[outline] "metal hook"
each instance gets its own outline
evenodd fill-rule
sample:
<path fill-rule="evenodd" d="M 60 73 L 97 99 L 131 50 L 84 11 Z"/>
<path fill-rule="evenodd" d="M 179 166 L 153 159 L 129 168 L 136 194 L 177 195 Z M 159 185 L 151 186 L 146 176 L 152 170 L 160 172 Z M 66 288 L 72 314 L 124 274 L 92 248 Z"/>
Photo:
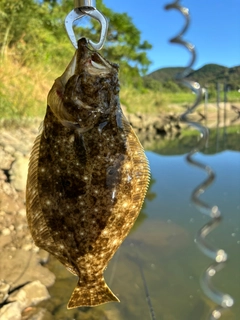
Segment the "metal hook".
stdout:
<path fill-rule="evenodd" d="M 73 29 L 73 23 L 74 21 L 79 19 L 86 15 L 87 15 L 95 19 L 100 23 L 101 27 L 101 32 L 100 39 L 98 43 L 96 43 L 90 40 L 88 40 L 89 44 L 96 50 L 100 50 L 103 46 L 106 38 L 108 27 L 108 22 L 106 18 L 95 8 L 95 1 L 93 0 L 75 0 L 74 4 L 75 8 L 66 16 L 65 23 L 65 27 L 69 38 L 73 45 L 76 49 L 78 48 L 77 43 L 77 42 Z"/>

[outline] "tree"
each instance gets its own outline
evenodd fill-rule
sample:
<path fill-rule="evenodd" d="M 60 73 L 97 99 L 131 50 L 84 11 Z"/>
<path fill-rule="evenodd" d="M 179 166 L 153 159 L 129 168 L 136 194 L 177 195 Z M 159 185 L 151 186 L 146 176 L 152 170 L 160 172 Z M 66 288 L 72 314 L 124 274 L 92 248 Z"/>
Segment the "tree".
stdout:
<path fill-rule="evenodd" d="M 24 64 L 29 64 L 37 62 L 52 64 L 67 64 L 73 53 L 73 48 L 65 32 L 64 25 L 65 16 L 73 9 L 73 1 L 65 0 L 1 0 L 0 5 L 0 48 L 3 57 L 7 48 L 15 48 L 16 57 L 19 56 Z M 141 33 L 134 25 L 130 17 L 125 13 L 116 13 L 105 6 L 102 0 L 97 0 L 97 8 L 110 20 L 108 35 L 102 53 L 104 57 L 112 61 L 120 64 L 121 70 L 120 74 L 123 84 L 133 83 L 137 87 L 141 82 L 140 74 L 145 74 L 150 63 L 146 53 L 152 46 L 146 41 L 141 42 Z M 76 37 L 84 36 L 97 42 L 100 34 L 100 25 L 96 20 L 90 19 L 89 28 L 81 27 L 81 20 L 76 30 Z"/>

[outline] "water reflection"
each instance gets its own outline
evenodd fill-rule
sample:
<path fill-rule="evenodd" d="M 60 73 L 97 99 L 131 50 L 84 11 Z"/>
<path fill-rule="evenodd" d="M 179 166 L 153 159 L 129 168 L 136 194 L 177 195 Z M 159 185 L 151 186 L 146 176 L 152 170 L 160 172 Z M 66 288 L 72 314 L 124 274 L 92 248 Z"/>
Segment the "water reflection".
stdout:
<path fill-rule="evenodd" d="M 174 155 L 187 154 L 192 148 L 196 146 L 196 143 L 199 139 L 199 132 L 194 129 L 189 128 L 183 131 L 178 140 L 175 136 L 173 139 L 165 139 L 153 140 L 149 141 L 147 140 L 143 140 L 143 144 L 145 149 L 150 150 L 162 155 Z M 202 152 L 205 154 L 214 154 L 226 150 L 231 150 L 240 151 L 240 125 L 226 128 L 221 128 L 213 129 L 215 128 L 210 129 L 210 133 L 209 140 L 208 144 Z"/>
<path fill-rule="evenodd" d="M 205 178 L 205 174 L 186 163 L 185 155 L 194 145 L 197 138 L 195 134 L 188 134 L 180 140 L 167 141 L 159 141 L 152 146 L 152 151 L 147 152 L 152 173 L 151 187 L 143 209 L 132 231 L 110 263 L 105 273 L 106 281 L 119 298 L 122 303 L 112 303 L 93 308 L 80 308 L 72 310 L 66 310 L 67 301 L 77 281 L 76 277 L 68 273 L 62 265 L 52 258 L 48 266 L 57 276 L 56 283 L 49 290 L 52 298 L 41 305 L 49 311 L 49 319 L 112 319 L 116 320 L 121 319 L 153 319 L 170 320 L 205 320 L 213 305 L 203 294 L 199 285 L 199 277 L 211 261 L 200 252 L 194 242 L 196 232 L 209 219 L 199 213 L 189 199 L 193 188 Z M 216 173 L 217 177 L 215 182 L 202 198 L 207 202 L 217 204 L 220 208 L 224 216 L 224 221 L 209 237 L 209 241 L 227 251 L 230 257 L 227 267 L 218 274 L 214 284 L 232 295 L 236 301 L 236 305 L 220 319 L 237 320 L 240 313 L 240 305 L 239 301 L 240 293 L 240 274 L 239 270 L 240 258 L 240 159 L 239 128 L 228 128 L 228 135 L 211 130 L 209 144 L 206 150 L 195 157 L 199 160 L 211 166 Z"/>

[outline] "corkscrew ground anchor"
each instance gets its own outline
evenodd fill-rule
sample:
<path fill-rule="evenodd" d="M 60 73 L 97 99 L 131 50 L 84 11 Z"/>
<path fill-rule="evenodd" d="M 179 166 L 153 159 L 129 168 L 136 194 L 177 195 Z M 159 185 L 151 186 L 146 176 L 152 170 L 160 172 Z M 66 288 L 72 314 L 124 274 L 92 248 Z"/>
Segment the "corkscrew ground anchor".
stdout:
<path fill-rule="evenodd" d="M 233 306 L 234 302 L 233 298 L 229 295 L 221 292 L 216 289 L 212 283 L 212 280 L 216 273 L 220 271 L 225 266 L 227 259 L 227 254 L 224 250 L 216 248 L 210 244 L 206 239 L 207 235 L 222 222 L 222 216 L 220 210 L 216 205 L 212 206 L 202 201 L 200 197 L 215 180 L 215 175 L 212 169 L 206 165 L 195 160 L 193 157 L 196 153 L 203 149 L 207 143 L 209 134 L 207 128 L 199 124 L 200 123 L 190 121 L 188 117 L 196 108 L 201 101 L 202 93 L 202 89 L 200 85 L 194 81 L 190 81 L 186 78 L 190 73 L 193 65 L 196 59 L 196 54 L 194 45 L 184 40 L 182 37 L 189 27 L 190 19 L 189 9 L 180 5 L 180 0 L 175 1 L 165 7 L 166 10 L 175 9 L 185 16 L 186 22 L 183 28 L 178 35 L 171 39 L 170 42 L 182 45 L 189 51 L 192 57 L 190 63 L 184 70 L 184 71 L 176 75 L 176 79 L 189 88 L 196 94 L 196 100 L 192 106 L 187 111 L 181 115 L 181 120 L 195 128 L 200 132 L 201 138 L 194 149 L 190 151 L 186 158 L 188 163 L 206 172 L 207 178 L 198 186 L 193 191 L 191 197 L 192 201 L 200 212 L 210 217 L 212 219 L 198 231 L 195 241 L 202 252 L 215 261 L 204 271 L 200 281 L 202 289 L 206 296 L 218 305 L 211 313 L 208 320 L 213 320 L 220 319 L 224 310 Z"/>

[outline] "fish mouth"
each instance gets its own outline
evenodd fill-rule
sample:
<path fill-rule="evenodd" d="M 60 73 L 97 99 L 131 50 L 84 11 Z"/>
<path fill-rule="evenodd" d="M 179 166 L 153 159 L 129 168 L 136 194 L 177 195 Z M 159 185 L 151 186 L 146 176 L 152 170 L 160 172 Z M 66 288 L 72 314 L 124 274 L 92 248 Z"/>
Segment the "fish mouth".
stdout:
<path fill-rule="evenodd" d="M 116 66 L 110 63 L 106 60 L 101 57 L 98 53 L 94 52 L 91 56 L 89 60 L 87 62 L 87 68 L 89 73 L 93 75 L 99 75 L 99 76 L 107 74 L 111 72 L 114 67 Z"/>

